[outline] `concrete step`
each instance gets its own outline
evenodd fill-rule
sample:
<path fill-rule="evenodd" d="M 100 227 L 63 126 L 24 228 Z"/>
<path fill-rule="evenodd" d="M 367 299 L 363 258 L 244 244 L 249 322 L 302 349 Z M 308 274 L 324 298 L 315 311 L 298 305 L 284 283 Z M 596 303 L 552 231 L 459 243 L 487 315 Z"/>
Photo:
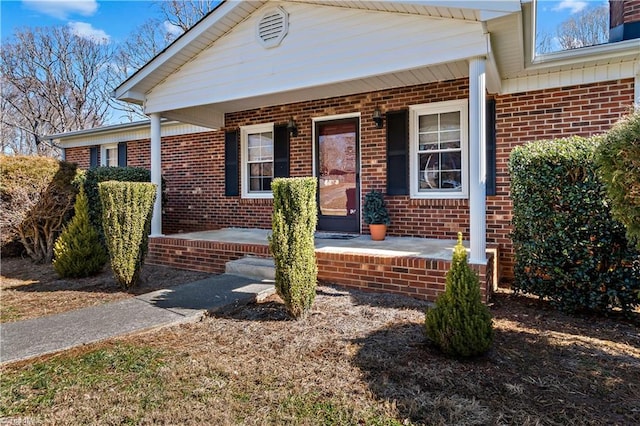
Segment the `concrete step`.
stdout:
<path fill-rule="evenodd" d="M 257 279 L 275 281 L 275 271 L 274 260 L 271 258 L 265 258 L 248 256 L 236 260 L 227 262 L 225 268 L 225 273 L 230 274 Z"/>

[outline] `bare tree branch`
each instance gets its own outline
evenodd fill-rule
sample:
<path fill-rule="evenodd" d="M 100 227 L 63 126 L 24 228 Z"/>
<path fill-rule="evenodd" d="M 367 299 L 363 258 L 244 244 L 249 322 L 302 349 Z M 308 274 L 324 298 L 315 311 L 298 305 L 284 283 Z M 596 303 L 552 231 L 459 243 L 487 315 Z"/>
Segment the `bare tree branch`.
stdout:
<path fill-rule="evenodd" d="M 39 145 L 50 134 L 95 127 L 101 125 L 108 117 L 108 102 L 115 75 L 109 67 L 114 53 L 107 44 L 85 39 L 73 34 L 67 27 L 37 27 L 39 28 L 17 30 L 9 41 L 4 43 L 0 56 L 0 73 L 2 80 L 2 99 L 3 147 L 11 145 L 13 152 L 29 154 L 40 152 Z M 20 138 L 12 143 L 4 137 Z"/>

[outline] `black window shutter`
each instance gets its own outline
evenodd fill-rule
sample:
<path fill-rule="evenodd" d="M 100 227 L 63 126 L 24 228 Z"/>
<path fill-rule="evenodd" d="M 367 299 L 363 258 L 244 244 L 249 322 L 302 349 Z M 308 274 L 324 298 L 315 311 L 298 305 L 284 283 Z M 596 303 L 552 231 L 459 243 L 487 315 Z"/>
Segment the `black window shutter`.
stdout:
<path fill-rule="evenodd" d="M 488 99 L 486 105 L 486 196 L 496 196 L 496 106 L 495 99 Z"/>
<path fill-rule="evenodd" d="M 95 146 L 90 148 L 90 153 L 89 166 L 92 167 L 97 167 L 98 165 L 98 149 L 100 148 Z"/>
<path fill-rule="evenodd" d="M 386 113 L 387 133 L 387 195 L 409 195 L 409 153 L 409 130 L 408 109 Z"/>
<path fill-rule="evenodd" d="M 289 132 L 286 125 L 276 125 L 274 129 L 274 177 L 289 177 L 290 172 L 289 163 Z"/>
<path fill-rule="evenodd" d="M 239 196 L 239 164 L 238 151 L 239 137 L 237 129 L 232 131 L 225 132 L 225 196 Z"/>
<path fill-rule="evenodd" d="M 120 142 L 122 143 L 118 143 L 118 166 L 121 167 L 126 167 L 127 165 L 127 143 L 125 142 Z"/>

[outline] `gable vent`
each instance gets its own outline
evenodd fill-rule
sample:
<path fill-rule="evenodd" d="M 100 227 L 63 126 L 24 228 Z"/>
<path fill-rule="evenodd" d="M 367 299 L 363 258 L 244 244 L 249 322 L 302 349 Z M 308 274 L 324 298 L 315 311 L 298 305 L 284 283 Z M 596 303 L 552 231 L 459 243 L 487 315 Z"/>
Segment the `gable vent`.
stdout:
<path fill-rule="evenodd" d="M 270 48 L 278 46 L 286 35 L 288 31 L 288 13 L 281 7 L 277 7 L 264 14 L 262 18 L 258 21 L 257 30 L 257 37 L 261 44 L 266 48 Z"/>

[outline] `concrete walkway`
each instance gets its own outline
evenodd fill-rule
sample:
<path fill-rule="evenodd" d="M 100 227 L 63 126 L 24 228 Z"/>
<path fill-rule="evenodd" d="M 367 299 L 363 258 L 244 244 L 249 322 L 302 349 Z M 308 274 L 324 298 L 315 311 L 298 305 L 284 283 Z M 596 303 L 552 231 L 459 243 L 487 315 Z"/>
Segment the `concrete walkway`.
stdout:
<path fill-rule="evenodd" d="M 56 352 L 126 334 L 179 323 L 199 320 L 206 312 L 211 312 L 233 305 L 249 303 L 274 292 L 273 283 L 229 274 L 223 274 L 199 281 L 152 292 L 128 299 L 54 315 L 29 320 L 0 324 L 0 363 L 7 363 Z"/>

